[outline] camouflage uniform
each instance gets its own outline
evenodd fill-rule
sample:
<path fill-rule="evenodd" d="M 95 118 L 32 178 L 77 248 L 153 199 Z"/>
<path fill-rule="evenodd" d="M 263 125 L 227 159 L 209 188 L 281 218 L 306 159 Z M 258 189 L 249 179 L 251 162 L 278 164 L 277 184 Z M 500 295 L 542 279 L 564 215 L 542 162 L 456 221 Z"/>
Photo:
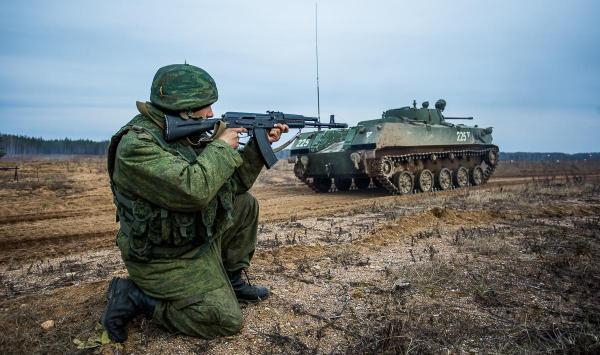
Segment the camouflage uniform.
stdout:
<path fill-rule="evenodd" d="M 169 143 L 163 139 L 164 113 L 155 105 L 138 103 L 141 114 L 136 116 L 113 137 L 109 149 L 109 172 L 121 227 L 117 235 L 117 243 L 131 280 L 146 294 L 157 300 L 152 317 L 155 322 L 172 331 L 205 338 L 235 334 L 242 327 L 242 317 L 236 296 L 228 279 L 228 274 L 248 267 L 255 248 L 257 231 L 258 205 L 254 197 L 247 192 L 261 171 L 263 163 L 253 139 L 241 153 L 219 139 L 200 147 L 191 146 L 186 139 Z M 153 87 L 153 94 L 160 91 L 161 100 L 169 95 Z M 216 93 L 208 104 L 216 101 Z"/>

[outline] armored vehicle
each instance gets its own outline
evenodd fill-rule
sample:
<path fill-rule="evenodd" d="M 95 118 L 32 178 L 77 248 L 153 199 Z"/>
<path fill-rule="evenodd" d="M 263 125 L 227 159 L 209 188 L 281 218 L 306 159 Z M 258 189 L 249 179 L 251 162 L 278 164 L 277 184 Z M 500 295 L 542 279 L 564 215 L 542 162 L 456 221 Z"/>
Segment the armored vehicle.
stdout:
<path fill-rule="evenodd" d="M 492 144 L 492 129 L 453 123 L 449 120 L 469 119 L 473 117 L 444 117 L 443 112 L 447 103 L 443 100 L 438 100 L 433 109 L 429 108 L 429 103 L 425 101 L 420 109 L 414 100 L 413 105 L 384 111 L 381 118 L 359 122 L 356 127 L 345 129 L 308 132 L 302 133 L 290 148 L 290 162 L 294 163 L 294 174 L 316 192 L 327 192 L 335 189 L 345 191 L 352 188 L 365 189 L 373 185 L 383 188 L 392 194 L 403 194 L 460 188 L 484 184 L 490 177 L 497 166 L 499 154 L 498 147 Z"/>

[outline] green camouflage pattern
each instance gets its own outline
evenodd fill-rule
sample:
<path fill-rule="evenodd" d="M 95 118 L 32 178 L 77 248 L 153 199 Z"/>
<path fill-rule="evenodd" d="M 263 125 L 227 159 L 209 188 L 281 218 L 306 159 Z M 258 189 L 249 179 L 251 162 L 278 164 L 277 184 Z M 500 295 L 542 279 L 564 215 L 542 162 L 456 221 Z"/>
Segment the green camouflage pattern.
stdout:
<path fill-rule="evenodd" d="M 218 100 L 218 91 L 214 79 L 204 70 L 195 66 L 187 64 L 174 64 L 160 68 L 155 75 L 152 83 L 151 90 L 150 101 L 155 105 L 161 108 L 171 111 L 179 111 L 194 110 L 212 104 Z"/>
<path fill-rule="evenodd" d="M 364 161 L 389 152 L 403 154 L 424 151 L 434 151 L 446 149 L 462 149 L 492 145 L 492 127 L 484 128 L 453 123 L 445 119 L 441 109 L 431 109 L 425 106 L 420 108 L 408 106 L 384 111 L 381 118 L 362 121 L 350 129 L 309 132 L 302 133 L 290 148 L 291 162 L 301 162 L 302 173 L 304 177 L 346 178 L 367 177 L 368 173 L 365 168 L 359 168 L 359 163 L 352 159 L 361 159 L 360 165 L 364 166 Z M 435 106 L 445 108 L 446 102 L 439 99 Z"/>
<path fill-rule="evenodd" d="M 153 316 L 153 321 L 171 331 L 207 339 L 235 334 L 240 330 L 243 324 L 243 318 L 235 295 L 226 273 L 248 266 L 256 244 L 256 233 L 258 218 L 258 203 L 248 192 L 235 196 L 234 202 L 232 227 L 215 238 L 201 257 L 196 257 L 197 250 L 192 250 L 178 258 L 157 260 L 147 263 L 141 263 L 129 257 L 129 242 L 122 232 L 117 235 L 117 242 L 131 279 L 145 292 L 158 300 Z"/>
<path fill-rule="evenodd" d="M 158 300 L 153 320 L 167 329 L 205 338 L 234 334 L 240 329 L 242 322 L 239 306 L 227 277 L 227 272 L 233 272 L 249 266 L 256 244 L 258 205 L 255 199 L 247 192 L 260 173 L 263 163 L 254 140 L 250 141 L 244 150 L 239 152 L 220 140 L 216 140 L 202 147 L 192 147 L 185 139 L 170 143 L 163 141 L 160 125 L 164 120 L 162 112 L 150 104 L 145 104 L 150 116 L 138 115 L 116 135 L 109 148 L 109 170 L 113 189 L 131 200 L 151 206 L 148 213 L 157 216 L 166 216 L 167 225 L 181 227 L 181 222 L 174 219 L 180 214 L 193 213 L 200 215 L 195 236 L 201 242 L 181 255 L 166 257 L 154 254 L 144 259 L 131 250 L 137 247 L 121 228 L 117 235 L 117 242 L 130 277 L 144 292 Z M 148 235 L 162 235 L 165 224 L 146 223 L 142 231 Z"/>

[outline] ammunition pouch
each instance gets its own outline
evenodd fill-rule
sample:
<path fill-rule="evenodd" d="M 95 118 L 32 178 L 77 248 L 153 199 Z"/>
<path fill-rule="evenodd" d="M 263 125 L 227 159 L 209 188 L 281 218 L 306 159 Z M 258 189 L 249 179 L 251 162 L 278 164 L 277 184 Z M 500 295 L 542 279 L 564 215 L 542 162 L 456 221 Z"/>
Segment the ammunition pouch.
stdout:
<path fill-rule="evenodd" d="M 146 261 L 156 258 L 173 258 L 181 255 L 209 240 L 212 235 L 211 228 L 204 227 L 199 213 L 184 213 L 167 210 L 142 199 L 129 199 L 118 192 L 114 189 L 115 204 L 117 208 L 117 218 L 120 224 L 120 229 L 129 241 L 129 256 L 142 261 Z"/>

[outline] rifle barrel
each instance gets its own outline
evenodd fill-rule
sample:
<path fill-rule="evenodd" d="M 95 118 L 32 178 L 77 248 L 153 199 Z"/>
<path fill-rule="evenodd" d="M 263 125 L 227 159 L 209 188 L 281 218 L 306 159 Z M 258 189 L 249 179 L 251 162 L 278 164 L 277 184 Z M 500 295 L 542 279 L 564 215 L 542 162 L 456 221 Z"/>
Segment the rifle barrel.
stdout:
<path fill-rule="evenodd" d="M 307 122 L 306 125 L 308 127 L 317 127 L 330 128 L 346 128 L 349 126 L 345 123 L 326 123 L 314 122 L 316 123 Z"/>

